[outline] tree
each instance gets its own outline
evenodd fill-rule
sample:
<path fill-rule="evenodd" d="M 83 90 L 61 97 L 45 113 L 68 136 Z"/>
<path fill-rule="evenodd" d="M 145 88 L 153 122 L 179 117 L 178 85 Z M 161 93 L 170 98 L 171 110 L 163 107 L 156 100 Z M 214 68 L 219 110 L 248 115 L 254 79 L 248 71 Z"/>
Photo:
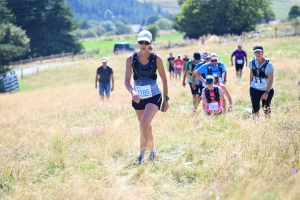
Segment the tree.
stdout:
<path fill-rule="evenodd" d="M 76 53 L 80 51 L 83 47 L 79 41 L 75 36 L 73 32 L 78 26 L 74 19 L 74 15 L 71 7 L 66 4 L 64 0 L 42 0 L 44 1 L 36 0 L 32 0 L 28 1 L 7 1 L 7 6 L 14 14 L 16 18 L 15 25 L 20 27 L 25 30 L 27 35 L 30 39 L 30 45 L 31 51 L 27 53 L 25 57 L 33 57 L 44 56 L 54 54 L 59 54 L 63 52 L 69 52 L 73 51 Z"/>
<path fill-rule="evenodd" d="M 109 9 L 107 9 L 104 13 L 104 19 L 107 20 L 112 20 L 114 16 L 113 17 L 113 12 Z"/>
<path fill-rule="evenodd" d="M 115 24 L 116 30 L 117 28 L 116 34 L 118 35 L 131 33 L 132 31 L 131 27 L 130 26 L 125 24 L 121 21 L 117 21 Z"/>
<path fill-rule="evenodd" d="M 7 5 L 7 4 L 6 0 L 0 0 L 0 24 L 3 23 L 13 23 L 13 22 L 15 18 L 13 14 L 10 9 L 8 9 L 6 5 Z"/>
<path fill-rule="evenodd" d="M 293 5 L 295 6 L 292 6 L 289 12 L 288 17 L 289 20 L 296 19 L 298 18 L 296 17 L 300 17 L 300 7 L 297 5 Z"/>
<path fill-rule="evenodd" d="M 8 65 L 10 60 L 14 58 L 19 57 L 23 55 L 27 52 L 29 51 L 29 38 L 28 38 L 23 30 L 9 23 L 6 24 L 2 23 L 4 24 L 0 24 L 0 74 L 9 70 Z"/>
<path fill-rule="evenodd" d="M 160 18 L 157 22 L 157 24 L 159 28 L 159 29 L 164 30 L 171 30 L 172 28 L 172 22 L 169 20 L 165 18 Z"/>
<path fill-rule="evenodd" d="M 158 26 L 154 24 L 150 24 L 152 25 L 148 25 L 146 29 L 147 30 L 150 32 L 151 32 L 153 41 L 155 41 L 156 36 L 157 37 L 159 30 Z"/>
<path fill-rule="evenodd" d="M 153 15 L 149 16 L 146 20 L 146 24 L 149 25 L 149 24 L 153 24 L 157 21 L 158 21 L 160 17 L 159 16 L 155 14 L 156 15 Z"/>
<path fill-rule="evenodd" d="M 212 34 L 221 35 L 231 33 L 240 34 L 244 31 L 250 31 L 255 29 L 255 25 L 265 19 L 264 18 L 264 13 L 268 13 L 268 17 L 271 16 L 270 7 L 271 0 L 259 0 L 259 3 L 255 0 L 185 0 L 184 1 L 180 1 L 181 7 L 179 14 L 175 18 L 174 28 L 179 31 L 185 33 L 185 37 L 186 36 L 193 38 L 198 38 L 203 35 Z"/>

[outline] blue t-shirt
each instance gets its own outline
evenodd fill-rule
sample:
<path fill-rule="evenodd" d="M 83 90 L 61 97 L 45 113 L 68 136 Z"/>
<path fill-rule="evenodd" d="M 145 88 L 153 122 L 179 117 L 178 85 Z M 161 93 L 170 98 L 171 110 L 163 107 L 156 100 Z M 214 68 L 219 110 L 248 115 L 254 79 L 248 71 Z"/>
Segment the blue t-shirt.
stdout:
<path fill-rule="evenodd" d="M 205 78 L 208 74 L 208 67 L 210 66 L 212 70 L 212 74 L 210 75 L 216 74 L 221 78 L 220 81 L 220 83 L 223 83 L 222 75 L 219 69 L 219 68 L 218 64 L 220 63 L 223 72 L 227 72 L 226 71 L 225 65 L 222 62 L 218 61 L 218 62 L 214 67 L 211 62 L 202 65 L 201 67 L 197 69 L 197 70 L 200 75 L 204 75 Z"/>
<path fill-rule="evenodd" d="M 267 78 L 262 78 L 254 76 L 251 82 L 250 87 L 254 88 L 258 90 L 265 91 L 267 88 L 268 82 L 269 84 L 269 79 Z M 266 65 L 265 69 L 265 73 L 266 75 L 270 74 L 274 72 L 274 70 L 273 66 L 271 62 L 270 62 Z M 263 66 L 267 59 L 265 57 L 265 61 L 260 65 L 257 59 L 255 59 L 255 64 L 257 69 L 257 73 L 259 73 L 259 68 Z M 250 62 L 249 60 L 249 65 L 248 65 L 251 70 L 252 70 L 253 66 L 252 63 L 252 59 Z M 271 90 L 273 87 L 272 85 Z"/>
<path fill-rule="evenodd" d="M 205 64 L 204 62 L 203 64 L 204 60 L 202 60 L 196 65 L 194 70 L 196 70 L 201 67 L 201 66 Z M 202 85 L 202 83 L 199 79 L 199 83 L 197 84 Z"/>

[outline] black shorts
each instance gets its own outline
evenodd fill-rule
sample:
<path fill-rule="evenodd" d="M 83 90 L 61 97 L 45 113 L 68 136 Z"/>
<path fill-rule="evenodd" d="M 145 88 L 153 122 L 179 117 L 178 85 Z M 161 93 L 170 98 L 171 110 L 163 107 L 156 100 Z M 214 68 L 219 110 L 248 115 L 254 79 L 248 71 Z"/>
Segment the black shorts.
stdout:
<path fill-rule="evenodd" d="M 173 71 L 174 73 L 174 68 L 173 67 L 169 67 L 169 71 L 168 69 L 169 72 Z"/>
<path fill-rule="evenodd" d="M 236 70 L 237 71 L 242 70 L 244 65 L 244 63 L 242 64 L 235 64 Z"/>
<path fill-rule="evenodd" d="M 202 94 L 202 89 L 205 88 L 201 85 L 196 85 L 196 89 L 194 89 L 192 88 L 192 84 L 190 83 L 189 82 L 190 86 L 191 92 L 194 96 L 194 94 L 197 95 L 201 96 Z"/>
<path fill-rule="evenodd" d="M 150 103 L 151 103 L 157 106 L 159 111 L 161 106 L 162 100 L 162 95 L 160 94 L 158 94 L 150 98 L 141 100 L 139 101 L 141 102 L 137 103 L 133 101 L 132 102 L 132 107 L 136 110 L 144 110 L 147 104 Z"/>

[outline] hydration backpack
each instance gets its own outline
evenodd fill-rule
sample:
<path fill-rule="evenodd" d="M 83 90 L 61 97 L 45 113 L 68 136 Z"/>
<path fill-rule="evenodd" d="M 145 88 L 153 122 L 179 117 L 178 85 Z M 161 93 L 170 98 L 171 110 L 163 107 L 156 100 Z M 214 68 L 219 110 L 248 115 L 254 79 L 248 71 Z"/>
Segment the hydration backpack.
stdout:
<path fill-rule="evenodd" d="M 258 67 L 257 69 L 255 62 L 255 59 L 253 59 L 252 62 L 252 70 L 253 76 L 261 78 L 268 78 L 266 74 L 265 75 L 265 70 L 267 65 L 269 62 L 269 60 L 266 60 L 262 67 L 259 69 L 259 74 L 257 71 Z"/>
<path fill-rule="evenodd" d="M 150 52 L 150 54 L 148 68 L 140 68 L 139 64 L 138 66 L 138 61 L 137 52 L 134 52 L 133 55 L 133 60 L 132 64 L 133 72 L 133 79 L 136 80 L 139 78 L 148 78 L 148 77 L 154 80 L 158 79 L 157 78 L 156 70 L 157 70 L 156 64 L 156 60 L 157 56 L 155 53 L 156 52 Z"/>
<path fill-rule="evenodd" d="M 189 74 L 191 77 L 195 69 L 196 65 L 200 64 L 200 66 L 204 64 L 206 62 L 203 61 L 201 61 L 195 64 L 196 63 L 192 62 L 192 67 L 189 72 Z"/>
<path fill-rule="evenodd" d="M 208 70 L 207 68 L 208 72 L 207 75 L 213 75 L 212 71 L 211 64 L 208 64 Z M 218 65 L 221 76 L 222 76 L 223 71 L 221 63 L 218 62 Z"/>
<path fill-rule="evenodd" d="M 218 102 L 220 101 L 220 96 L 219 91 L 217 86 L 214 86 L 214 100 Z M 205 88 L 206 101 L 209 103 L 213 102 L 212 101 L 212 99 L 210 95 L 210 89 L 209 91 L 208 87 Z"/>

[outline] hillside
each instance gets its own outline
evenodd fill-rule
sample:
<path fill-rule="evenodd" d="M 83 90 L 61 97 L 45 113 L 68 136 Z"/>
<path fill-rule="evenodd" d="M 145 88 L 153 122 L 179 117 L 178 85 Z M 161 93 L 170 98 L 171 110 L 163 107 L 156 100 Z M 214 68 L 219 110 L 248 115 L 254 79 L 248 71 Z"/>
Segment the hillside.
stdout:
<path fill-rule="evenodd" d="M 171 50 L 174 55 L 187 53 L 191 56 L 194 51 L 205 50 L 218 53 L 220 60 L 224 61 L 228 71 L 227 87 L 233 98 L 234 111 L 224 116 L 207 118 L 199 108 L 199 115 L 192 114 L 190 88 L 181 86 L 181 82 L 169 81 L 170 108 L 167 113 L 158 112 L 152 124 L 158 157 L 155 163 L 147 162 L 140 166 L 135 165 L 139 150 L 139 124 L 135 113 L 131 106 L 131 97 L 124 85 L 124 74 L 126 54 L 108 56 L 108 64 L 114 68 L 115 86 L 110 102 L 100 102 L 98 92 L 94 85 L 95 71 L 100 62 L 100 58 L 92 58 L 77 62 L 73 65 L 45 70 L 19 80 L 21 92 L 0 95 L 1 115 L 0 128 L 0 199 L 162 199 L 201 199 L 205 200 L 216 199 L 299 199 L 300 176 L 299 172 L 300 144 L 299 122 L 300 110 L 298 86 L 300 67 L 298 55 L 300 50 L 299 37 L 268 39 L 253 38 L 243 42 L 243 48 L 248 52 L 248 59 L 253 56 L 251 50 L 255 44 L 263 44 L 265 51 L 265 56 L 271 60 L 275 69 L 274 85 L 275 93 L 272 104 L 272 120 L 266 120 L 262 117 L 257 121 L 253 121 L 248 113 L 243 110 L 250 107 L 249 86 L 249 70 L 245 67 L 242 81 L 235 81 L 235 68 L 230 66 L 230 53 L 238 46 L 236 42 L 223 44 L 207 41 L 206 46 L 195 42 L 192 46 L 156 51 L 165 62 Z"/>
<path fill-rule="evenodd" d="M 300 5 L 300 0 L 273 0 L 273 2 L 272 7 L 276 17 L 276 19 L 280 20 L 285 19 L 287 18 L 290 8 L 294 5 Z M 141 2 L 145 1 L 146 2 L 152 2 L 154 6 L 154 7 L 161 6 L 162 9 L 167 11 L 171 13 L 178 13 L 180 8 L 177 3 L 177 0 L 138 0 Z"/>

